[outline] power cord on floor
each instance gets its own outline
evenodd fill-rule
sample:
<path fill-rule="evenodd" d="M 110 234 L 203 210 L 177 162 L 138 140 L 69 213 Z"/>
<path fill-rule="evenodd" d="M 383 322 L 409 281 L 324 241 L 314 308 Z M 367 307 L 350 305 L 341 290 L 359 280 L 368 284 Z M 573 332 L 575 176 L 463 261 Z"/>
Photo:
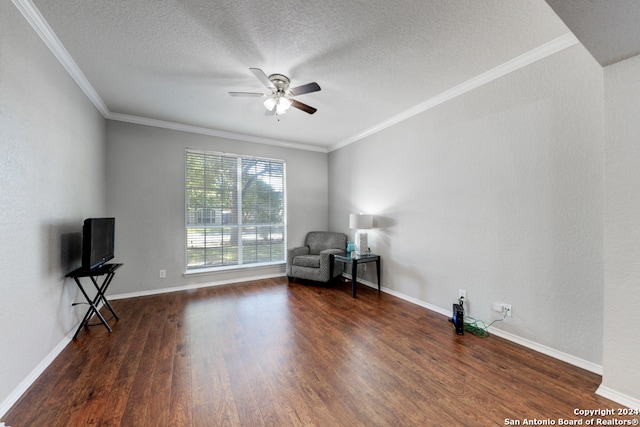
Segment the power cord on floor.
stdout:
<path fill-rule="evenodd" d="M 505 311 L 503 317 L 494 321 L 487 325 L 484 321 L 473 318 L 469 316 L 464 316 L 464 330 L 476 336 L 481 338 L 485 338 L 490 336 L 488 329 L 490 327 L 497 322 L 504 321 L 508 314 L 508 311 Z M 464 303 L 464 298 L 460 297 L 458 300 L 458 303 L 462 308 Z"/>
<path fill-rule="evenodd" d="M 487 325 L 482 320 L 478 320 L 469 316 L 465 316 L 465 320 L 464 324 L 465 328 L 465 331 L 482 338 L 485 338 L 490 336 L 488 329 L 490 327 L 496 322 L 503 321 L 507 315 L 506 311 L 502 318 L 494 320 L 494 321 Z"/>

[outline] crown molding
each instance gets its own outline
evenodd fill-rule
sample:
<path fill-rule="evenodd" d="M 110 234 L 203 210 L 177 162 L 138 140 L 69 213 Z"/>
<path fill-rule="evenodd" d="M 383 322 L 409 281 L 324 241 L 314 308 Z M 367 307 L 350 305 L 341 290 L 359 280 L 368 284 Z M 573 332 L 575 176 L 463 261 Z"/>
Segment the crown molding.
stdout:
<path fill-rule="evenodd" d="M 60 63 L 105 119 L 132 123 L 204 135 L 220 137 L 235 140 L 324 153 L 337 150 L 401 122 L 510 73 L 579 43 L 578 39 L 572 33 L 568 33 L 456 86 L 378 124 L 328 148 L 323 147 L 229 132 L 208 128 L 112 112 L 108 108 L 31 0 L 11 0 Z"/>
<path fill-rule="evenodd" d="M 235 140 L 295 149 L 327 153 L 327 149 L 323 147 L 273 139 L 229 132 L 179 123 L 148 118 L 137 116 L 110 112 L 105 117 L 106 119 L 172 130 L 202 135 L 218 137 Z"/>
<path fill-rule="evenodd" d="M 26 19 L 52 53 L 58 60 L 70 76 L 85 94 L 104 117 L 109 111 L 106 105 L 77 65 L 61 42 L 35 6 L 30 0 L 12 0 L 14 4 Z"/>
<path fill-rule="evenodd" d="M 74 81 L 105 119 L 120 121 L 204 135 L 220 137 L 235 140 L 317 152 L 327 153 L 327 149 L 323 147 L 240 134 L 223 131 L 142 117 L 111 112 L 97 92 L 75 62 L 31 0 L 12 0 L 13 3 Z"/>
<path fill-rule="evenodd" d="M 450 100 L 469 92 L 481 86 L 547 57 L 579 43 L 578 39 L 571 33 L 567 33 L 494 68 L 449 89 L 427 100 L 368 129 L 342 141 L 332 146 L 327 150 L 330 152 L 346 146 L 401 122 Z"/>

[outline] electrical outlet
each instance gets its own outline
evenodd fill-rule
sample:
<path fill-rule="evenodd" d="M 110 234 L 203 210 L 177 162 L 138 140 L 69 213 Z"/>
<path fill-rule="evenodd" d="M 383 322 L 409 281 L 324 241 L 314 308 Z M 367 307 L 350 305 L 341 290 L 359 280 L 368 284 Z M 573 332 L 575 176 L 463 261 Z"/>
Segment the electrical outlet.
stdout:
<path fill-rule="evenodd" d="M 166 278 L 166 270 L 160 270 L 159 273 L 159 278 L 163 278 L 162 279 Z"/>
<path fill-rule="evenodd" d="M 506 317 L 512 317 L 512 306 L 509 304 L 498 302 L 496 302 L 492 304 L 492 309 L 497 312 L 501 313 L 506 314 Z"/>
<path fill-rule="evenodd" d="M 465 301 L 467 298 L 466 290 L 462 289 L 459 289 L 459 298 L 463 298 Z"/>
<path fill-rule="evenodd" d="M 512 306 L 509 304 L 503 304 L 503 312 L 506 312 L 506 316 L 508 317 L 512 317 Z"/>

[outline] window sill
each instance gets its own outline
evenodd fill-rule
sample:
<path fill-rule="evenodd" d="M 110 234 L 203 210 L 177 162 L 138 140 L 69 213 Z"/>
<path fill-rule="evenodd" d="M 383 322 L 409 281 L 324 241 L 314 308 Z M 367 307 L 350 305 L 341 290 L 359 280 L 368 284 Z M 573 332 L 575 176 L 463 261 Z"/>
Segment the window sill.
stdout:
<path fill-rule="evenodd" d="M 280 262 L 261 263 L 242 265 L 238 265 L 219 267 L 205 268 L 189 270 L 185 271 L 183 274 L 184 277 L 190 277 L 202 275 L 206 275 L 218 273 L 238 271 L 259 269 L 260 268 L 264 268 L 282 266 L 286 265 L 286 261 L 278 261 Z"/>

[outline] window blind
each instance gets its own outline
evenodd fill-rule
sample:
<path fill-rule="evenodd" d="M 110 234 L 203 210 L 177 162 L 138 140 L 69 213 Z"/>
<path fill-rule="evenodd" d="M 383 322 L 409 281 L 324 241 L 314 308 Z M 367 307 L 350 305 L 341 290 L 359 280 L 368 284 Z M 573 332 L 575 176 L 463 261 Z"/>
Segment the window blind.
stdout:
<path fill-rule="evenodd" d="M 285 262 L 285 163 L 278 160 L 264 159 L 188 149 L 186 153 L 186 270 L 206 269 L 251 264 L 276 263 Z"/>

